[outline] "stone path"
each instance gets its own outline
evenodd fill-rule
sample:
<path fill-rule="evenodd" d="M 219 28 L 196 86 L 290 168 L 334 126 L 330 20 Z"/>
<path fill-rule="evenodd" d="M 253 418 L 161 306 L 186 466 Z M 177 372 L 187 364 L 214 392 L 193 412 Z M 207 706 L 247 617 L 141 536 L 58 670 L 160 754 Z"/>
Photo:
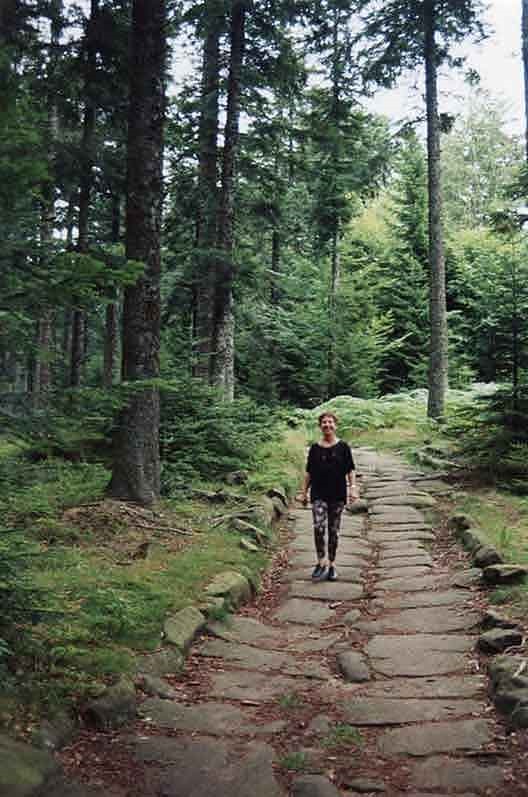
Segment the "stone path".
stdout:
<path fill-rule="evenodd" d="M 263 618 L 250 617 L 250 606 L 228 626 L 210 623 L 208 636 L 196 646 L 189 666 L 199 679 L 199 686 L 177 691 L 177 699 L 148 698 L 141 706 L 142 726 L 126 739 L 146 778 L 142 793 L 159 797 L 284 797 L 329 797 L 382 793 L 391 797 L 437 797 L 454 794 L 464 797 L 527 793 L 505 782 L 509 761 L 505 752 L 504 733 L 488 703 L 484 676 L 478 672 L 475 651 L 476 630 L 480 617 L 471 606 L 471 589 L 452 586 L 452 575 L 435 560 L 431 523 L 425 517 L 432 495 L 445 493 L 449 487 L 439 480 L 424 479 L 394 457 L 355 450 L 363 496 L 368 499 L 369 515 L 345 515 L 338 555 L 339 582 L 314 584 L 308 579 L 313 563 L 311 513 L 302 509 L 295 512 L 295 537 L 291 546 L 290 566 L 277 586 L 277 600 Z"/>

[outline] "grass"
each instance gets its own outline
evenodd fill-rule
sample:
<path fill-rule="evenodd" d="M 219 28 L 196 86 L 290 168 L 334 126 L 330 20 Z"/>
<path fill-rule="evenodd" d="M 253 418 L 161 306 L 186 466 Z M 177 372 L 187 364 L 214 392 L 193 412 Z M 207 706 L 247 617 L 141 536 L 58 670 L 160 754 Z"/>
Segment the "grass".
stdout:
<path fill-rule="evenodd" d="M 297 693 L 293 692 L 291 693 L 283 694 L 276 699 L 281 708 L 289 710 L 293 710 L 302 707 L 303 703 L 302 696 Z"/>
<path fill-rule="evenodd" d="M 283 756 L 279 761 L 280 766 L 284 769 L 296 772 L 301 772 L 305 771 L 308 765 L 308 761 L 307 754 L 303 751 L 294 751 Z"/>
<path fill-rule="evenodd" d="M 345 746 L 361 747 L 363 743 L 363 739 L 359 730 L 351 725 L 345 724 L 336 724 L 321 741 L 322 746 L 329 749 Z"/>
<path fill-rule="evenodd" d="M 27 576 L 37 597 L 29 609 L 29 620 L 12 635 L 18 675 L 2 669 L 2 628 L 0 620 L 0 670 L 3 676 L 0 691 L 0 724 L 8 725 L 19 712 L 52 713 L 100 692 L 105 682 L 134 669 L 135 654 L 156 649 L 160 644 L 164 617 L 198 600 L 205 586 L 216 574 L 228 568 L 240 571 L 256 584 L 272 553 L 272 548 L 249 553 L 239 546 L 240 534 L 211 522 L 214 516 L 235 510 L 235 504 L 218 505 L 182 496 L 164 501 L 160 511 L 168 527 L 193 529 L 193 537 L 184 537 L 164 529 L 143 528 L 144 517 L 136 523 L 125 513 L 110 511 L 109 502 L 100 502 L 110 475 L 102 465 L 51 460 L 34 464 L 19 455 L 16 447 L 2 445 L 0 452 L 0 503 L 5 507 L 0 522 L 0 531 L 15 528 L 37 548 L 37 555 L 27 558 Z M 257 451 L 258 472 L 250 474 L 250 483 L 243 488 L 247 502 L 253 502 L 266 487 L 281 486 L 292 492 L 298 489 L 304 461 L 305 439 L 302 431 L 281 429 L 275 445 L 267 444 Z M 195 485 L 209 489 L 226 488 L 222 483 Z M 215 619 L 225 620 L 227 612 L 219 609 Z M 11 631 L 5 624 L 6 640 Z"/>

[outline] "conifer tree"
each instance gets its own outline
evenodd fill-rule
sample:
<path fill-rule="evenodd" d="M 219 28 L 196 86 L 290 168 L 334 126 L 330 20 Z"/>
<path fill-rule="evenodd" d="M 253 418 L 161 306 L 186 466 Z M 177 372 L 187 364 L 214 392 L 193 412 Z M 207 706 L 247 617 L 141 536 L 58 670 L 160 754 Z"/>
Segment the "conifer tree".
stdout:
<path fill-rule="evenodd" d="M 391 85 L 402 71 L 422 65 L 425 71 L 425 86 L 427 126 L 429 220 L 430 310 L 431 335 L 430 340 L 429 389 L 428 413 L 431 418 L 443 417 L 448 375 L 448 345 L 444 247 L 442 213 L 442 188 L 440 150 L 441 120 L 438 103 L 438 68 L 443 63 L 457 64 L 450 53 L 453 45 L 472 33 L 483 31 L 479 16 L 482 9 L 480 0 L 371 0 L 359 0 L 359 7 L 364 10 L 365 34 L 368 40 L 366 74 L 383 85 Z"/>

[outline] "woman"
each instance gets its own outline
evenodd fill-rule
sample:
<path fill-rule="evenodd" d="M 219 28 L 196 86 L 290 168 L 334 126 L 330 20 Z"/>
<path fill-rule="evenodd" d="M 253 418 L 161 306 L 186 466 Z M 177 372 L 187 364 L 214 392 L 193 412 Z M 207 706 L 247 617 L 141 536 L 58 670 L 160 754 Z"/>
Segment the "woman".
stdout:
<path fill-rule="evenodd" d="M 318 421 L 322 436 L 319 442 L 312 444 L 309 451 L 302 493 L 302 500 L 305 506 L 308 500 L 307 491 L 310 486 L 314 529 L 314 537 L 318 560 L 312 574 L 312 579 L 317 581 L 325 579 L 334 582 L 337 578 L 335 563 L 341 517 L 346 501 L 353 502 L 359 497 L 355 479 L 355 468 L 351 450 L 347 443 L 338 439 L 336 435 L 337 418 L 332 412 L 324 412 L 319 416 Z M 328 527 L 328 570 L 326 565 L 325 546 L 325 531 Z"/>

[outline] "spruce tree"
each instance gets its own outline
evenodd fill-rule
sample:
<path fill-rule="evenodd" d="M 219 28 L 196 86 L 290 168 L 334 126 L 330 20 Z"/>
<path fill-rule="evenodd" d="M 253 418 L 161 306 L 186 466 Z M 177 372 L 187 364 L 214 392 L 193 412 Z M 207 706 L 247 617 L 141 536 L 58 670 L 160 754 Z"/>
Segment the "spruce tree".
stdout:
<path fill-rule="evenodd" d="M 390 0 L 382 2 L 375 0 L 359 0 L 359 7 L 364 11 L 365 35 L 368 43 L 366 53 L 366 75 L 384 85 L 392 85 L 402 70 L 423 66 L 425 71 L 425 86 L 427 126 L 429 220 L 430 312 L 431 331 L 430 336 L 429 390 L 428 413 L 431 418 L 443 417 L 448 378 L 448 346 L 441 173 L 440 146 L 441 128 L 438 95 L 438 69 L 444 63 L 457 63 L 451 55 L 451 47 L 472 33 L 481 33 L 482 27 L 479 16 L 483 6 L 480 0 Z"/>

